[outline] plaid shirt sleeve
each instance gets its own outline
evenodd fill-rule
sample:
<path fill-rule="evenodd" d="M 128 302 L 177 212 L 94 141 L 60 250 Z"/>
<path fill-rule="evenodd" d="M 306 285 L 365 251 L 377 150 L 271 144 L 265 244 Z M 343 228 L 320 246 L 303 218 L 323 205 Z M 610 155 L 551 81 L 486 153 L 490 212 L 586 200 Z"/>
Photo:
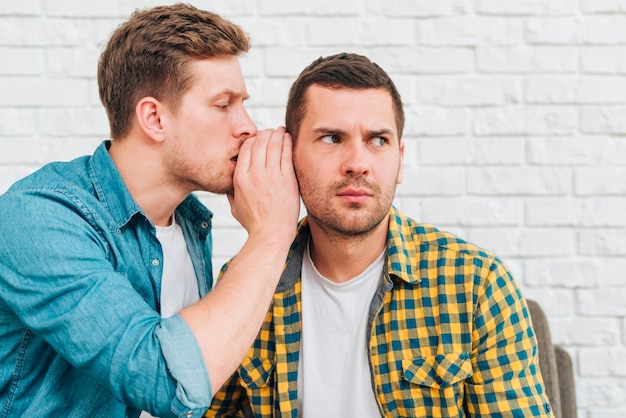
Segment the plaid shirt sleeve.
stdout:
<path fill-rule="evenodd" d="M 547 399 L 538 365 L 537 345 L 526 303 L 508 269 L 496 259 L 488 268 L 489 272 L 481 285 L 477 287 L 474 317 L 474 329 L 472 333 L 472 345 L 471 358 L 473 374 L 466 382 L 466 406 L 470 416 L 552 417 L 551 408 Z"/>

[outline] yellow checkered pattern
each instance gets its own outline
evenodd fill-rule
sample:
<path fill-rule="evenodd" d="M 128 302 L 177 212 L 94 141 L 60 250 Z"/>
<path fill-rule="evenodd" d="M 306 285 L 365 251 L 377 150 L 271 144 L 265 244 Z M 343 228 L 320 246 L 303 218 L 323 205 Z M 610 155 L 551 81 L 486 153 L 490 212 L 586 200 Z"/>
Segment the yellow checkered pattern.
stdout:
<path fill-rule="evenodd" d="M 526 304 L 508 268 L 492 254 L 432 226 L 416 223 L 391 207 L 390 214 L 386 266 L 383 279 L 370 307 L 369 336 L 369 351 L 374 393 L 385 417 L 553 417 L 538 368 L 537 345 Z M 237 371 L 215 396 L 207 417 L 297 417 L 297 372 L 299 357 L 301 298 L 300 272 L 303 252 L 309 236 L 308 224 L 305 218 L 301 223 L 275 296 L 255 343 Z"/>

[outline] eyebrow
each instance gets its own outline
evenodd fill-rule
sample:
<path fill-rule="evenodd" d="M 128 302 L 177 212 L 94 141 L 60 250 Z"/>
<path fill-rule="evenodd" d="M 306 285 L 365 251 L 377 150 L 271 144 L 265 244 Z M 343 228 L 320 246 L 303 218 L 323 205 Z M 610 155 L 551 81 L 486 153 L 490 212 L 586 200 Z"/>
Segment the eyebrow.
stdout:
<path fill-rule="evenodd" d="M 340 129 L 324 127 L 314 128 L 313 133 L 318 134 L 334 134 L 342 136 L 346 136 L 347 132 Z M 393 129 L 380 129 L 378 130 L 367 130 L 367 137 L 374 137 L 393 134 Z"/>
<path fill-rule="evenodd" d="M 231 90 L 232 89 L 226 89 L 214 95 L 215 98 L 220 97 L 218 96 L 226 95 L 232 98 L 236 98 L 241 97 L 244 101 L 248 99 L 249 99 L 250 95 L 246 92 L 245 94 Z"/>

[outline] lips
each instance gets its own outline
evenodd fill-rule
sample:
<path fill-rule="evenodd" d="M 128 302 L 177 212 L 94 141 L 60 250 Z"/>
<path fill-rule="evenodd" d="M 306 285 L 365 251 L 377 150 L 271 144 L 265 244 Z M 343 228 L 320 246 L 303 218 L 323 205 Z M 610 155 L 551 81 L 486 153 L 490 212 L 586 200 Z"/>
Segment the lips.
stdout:
<path fill-rule="evenodd" d="M 361 190 L 349 189 L 338 193 L 338 196 L 352 196 L 356 197 L 363 196 L 368 196 L 372 195 L 368 192 L 364 190 Z"/>
<path fill-rule="evenodd" d="M 350 189 L 345 189 L 336 194 L 338 197 L 347 203 L 356 204 L 364 203 L 366 201 L 373 195 L 367 190 L 363 189 L 359 189 L 349 188 Z"/>
<path fill-rule="evenodd" d="M 373 193 L 368 188 L 364 188 L 362 184 L 353 184 L 349 185 L 344 183 L 343 185 L 339 186 L 337 195 L 342 196 L 371 196 Z"/>

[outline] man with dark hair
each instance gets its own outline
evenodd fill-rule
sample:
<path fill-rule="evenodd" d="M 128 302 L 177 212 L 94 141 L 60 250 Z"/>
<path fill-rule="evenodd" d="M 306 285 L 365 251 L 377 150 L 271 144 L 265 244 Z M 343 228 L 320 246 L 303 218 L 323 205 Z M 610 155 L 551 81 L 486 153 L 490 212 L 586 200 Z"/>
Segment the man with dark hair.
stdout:
<path fill-rule="evenodd" d="M 284 127 L 258 132 L 243 104 L 248 95 L 238 58 L 250 48 L 248 37 L 241 28 L 215 14 L 188 5 L 178 4 L 138 11 L 116 29 L 101 56 L 98 71 L 100 97 L 109 117 L 111 136 L 91 155 L 64 163 L 51 163 L 13 185 L 0 199 L 0 384 L 0 417 L 138 417 L 142 409 L 162 418 L 201 416 L 211 403 L 211 396 L 237 367 L 261 326 L 296 231 L 300 200 L 293 168 L 291 138 Z M 233 215 L 250 235 L 222 281 L 213 290 L 211 214 L 191 192 L 198 190 L 227 194 Z"/>
<path fill-rule="evenodd" d="M 301 73 L 290 90 L 285 122 L 294 139 L 293 158 L 300 191 L 308 216 L 302 220 L 271 307 L 254 344 L 234 375 L 216 395 L 207 416 L 348 417 L 552 417 L 538 366 L 537 346 L 525 301 L 507 267 L 496 256 L 449 233 L 408 218 L 392 206 L 396 187 L 402 180 L 404 114 L 399 93 L 386 72 L 363 56 L 344 53 L 316 60 Z"/>

